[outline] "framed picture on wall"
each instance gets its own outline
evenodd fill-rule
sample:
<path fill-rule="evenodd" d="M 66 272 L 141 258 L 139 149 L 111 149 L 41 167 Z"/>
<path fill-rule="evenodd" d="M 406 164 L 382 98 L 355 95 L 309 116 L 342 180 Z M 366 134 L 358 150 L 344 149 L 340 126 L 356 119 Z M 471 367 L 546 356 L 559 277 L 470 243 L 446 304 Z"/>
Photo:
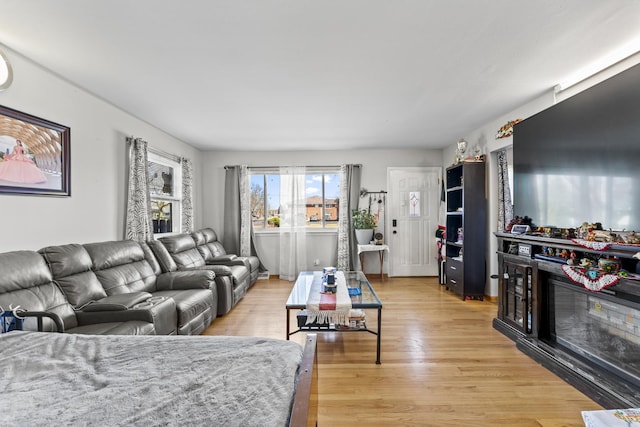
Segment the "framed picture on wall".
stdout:
<path fill-rule="evenodd" d="M 0 193 L 57 196 L 70 196 L 70 128 L 59 124 L 2 106 L 0 106 Z"/>

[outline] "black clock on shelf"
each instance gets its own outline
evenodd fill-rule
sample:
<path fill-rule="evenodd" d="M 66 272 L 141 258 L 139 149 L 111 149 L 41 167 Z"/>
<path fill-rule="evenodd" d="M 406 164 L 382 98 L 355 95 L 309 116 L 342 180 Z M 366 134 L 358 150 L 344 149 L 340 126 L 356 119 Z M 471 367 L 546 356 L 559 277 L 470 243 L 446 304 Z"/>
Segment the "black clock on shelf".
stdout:
<path fill-rule="evenodd" d="M 379 245 L 383 244 L 383 234 L 379 232 L 378 232 L 374 234 L 374 236 L 375 244 Z"/>

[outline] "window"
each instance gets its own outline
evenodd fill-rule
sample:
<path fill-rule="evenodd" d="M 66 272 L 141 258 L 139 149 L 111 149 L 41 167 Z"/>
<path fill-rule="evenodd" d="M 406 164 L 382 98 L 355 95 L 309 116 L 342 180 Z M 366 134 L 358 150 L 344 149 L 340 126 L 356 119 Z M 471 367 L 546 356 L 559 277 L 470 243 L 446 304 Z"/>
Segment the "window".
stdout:
<path fill-rule="evenodd" d="M 334 168 L 324 168 L 309 172 L 305 175 L 306 213 L 306 224 L 308 228 L 320 229 L 329 228 L 337 228 L 339 214 L 340 175 L 338 166 Z M 251 211 L 254 229 L 267 229 L 280 227 L 280 176 L 278 171 L 258 168 L 250 168 L 251 185 Z"/>
<path fill-rule="evenodd" d="M 153 225 L 153 230 L 154 234 L 158 234 L 176 232 L 181 232 L 182 185 L 182 169 L 179 162 L 169 158 L 148 151 L 148 175 Z"/>

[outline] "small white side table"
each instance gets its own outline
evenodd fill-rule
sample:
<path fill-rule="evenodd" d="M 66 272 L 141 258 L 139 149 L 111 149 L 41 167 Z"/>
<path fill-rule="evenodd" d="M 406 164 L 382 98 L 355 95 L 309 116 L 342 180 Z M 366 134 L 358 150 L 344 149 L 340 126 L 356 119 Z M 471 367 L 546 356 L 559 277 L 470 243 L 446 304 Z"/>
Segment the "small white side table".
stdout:
<path fill-rule="evenodd" d="M 384 280 L 383 269 L 384 252 L 389 252 L 389 246 L 385 244 L 381 245 L 371 244 L 366 245 L 362 245 L 358 244 L 357 247 L 362 271 L 365 272 L 365 267 L 364 258 L 365 252 L 378 252 L 380 259 L 380 273 L 381 281 Z"/>

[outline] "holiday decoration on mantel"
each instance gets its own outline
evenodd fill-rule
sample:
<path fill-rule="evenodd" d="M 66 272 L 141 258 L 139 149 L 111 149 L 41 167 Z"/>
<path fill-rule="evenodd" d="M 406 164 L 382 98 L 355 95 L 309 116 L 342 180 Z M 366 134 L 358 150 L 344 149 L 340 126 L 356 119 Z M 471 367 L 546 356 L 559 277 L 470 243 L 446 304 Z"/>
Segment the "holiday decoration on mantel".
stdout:
<path fill-rule="evenodd" d="M 594 292 L 598 292 L 608 287 L 616 284 L 621 278 L 616 274 L 604 273 L 596 270 L 577 267 L 573 267 L 568 265 L 562 265 L 561 267 L 565 274 L 574 282 L 581 285 L 586 289 Z"/>
<path fill-rule="evenodd" d="M 501 127 L 498 131 L 495 137 L 495 139 L 499 139 L 508 137 L 512 135 L 513 133 L 513 126 L 518 123 L 522 121 L 522 119 L 516 119 L 512 121 L 510 121 Z"/>

